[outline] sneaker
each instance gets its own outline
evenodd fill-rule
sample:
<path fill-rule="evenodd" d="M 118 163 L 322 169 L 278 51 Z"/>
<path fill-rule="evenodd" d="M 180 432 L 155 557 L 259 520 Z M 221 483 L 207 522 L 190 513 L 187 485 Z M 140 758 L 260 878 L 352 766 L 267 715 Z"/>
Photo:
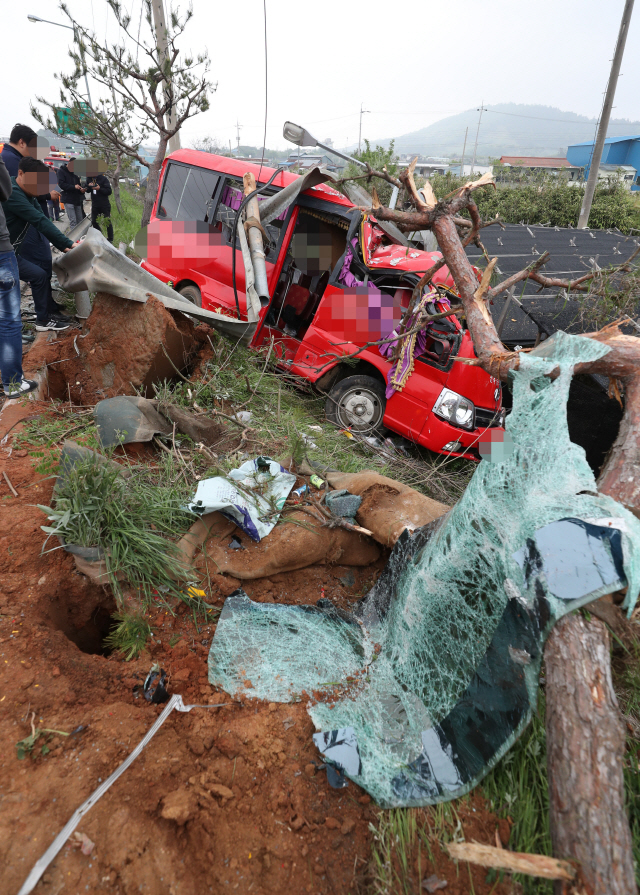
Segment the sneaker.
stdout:
<path fill-rule="evenodd" d="M 20 397 L 37 389 L 39 384 L 37 381 L 27 379 L 23 378 L 19 384 L 11 384 L 8 389 L 4 389 L 5 398 L 10 399 Z"/>
<path fill-rule="evenodd" d="M 72 324 L 51 316 L 47 322 L 45 323 L 36 322 L 35 328 L 37 332 L 52 331 L 63 331 L 69 329 Z"/>

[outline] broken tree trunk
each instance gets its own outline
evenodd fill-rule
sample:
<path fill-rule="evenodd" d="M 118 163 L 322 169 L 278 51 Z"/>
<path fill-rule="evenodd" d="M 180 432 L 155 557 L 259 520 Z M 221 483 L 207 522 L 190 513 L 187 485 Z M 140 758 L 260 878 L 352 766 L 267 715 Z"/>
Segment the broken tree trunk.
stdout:
<path fill-rule="evenodd" d="M 598 619 L 587 620 L 578 613 L 559 620 L 552 632 L 545 648 L 547 756 L 550 803 L 550 824 L 554 851 L 558 857 L 568 856 L 579 861 L 595 895 L 624 895 L 636 893 L 630 829 L 624 809 L 624 783 L 620 757 L 624 749 L 624 729 L 612 683 L 609 657 L 610 643 L 607 627 Z M 556 895 L 563 893 L 562 883 L 555 883 Z"/>
<path fill-rule="evenodd" d="M 623 773 L 624 738 L 612 684 L 607 628 L 598 621 L 586 622 L 579 613 L 564 618 L 552 631 L 545 650 L 547 674 L 547 726 L 552 838 L 555 856 L 579 861 L 585 881 L 595 895 L 636 895 L 631 838 L 624 802 Z M 432 229 L 460 294 L 479 365 L 493 375 L 505 381 L 510 369 L 519 367 L 519 356 L 503 347 L 485 303 L 488 281 L 479 285 L 456 229 L 455 218 L 464 208 L 469 212 L 475 233 L 482 225 L 470 192 L 482 184 L 478 181 L 463 187 L 431 209 L 419 209 L 409 214 L 378 207 L 372 209 L 378 219 L 392 221 L 402 229 Z M 625 393 L 625 412 L 618 436 L 599 481 L 599 488 L 640 516 L 640 339 L 620 333 L 615 325 L 589 336 L 610 345 L 611 352 L 596 362 L 578 364 L 575 373 L 600 373 L 623 382 Z M 543 279 L 534 265 L 519 277 L 524 280 L 531 272 L 539 283 Z M 571 290 L 572 283 L 555 280 L 553 284 Z M 505 289 L 504 282 L 490 291 L 492 297 Z M 578 280 L 581 288 L 590 274 Z"/>

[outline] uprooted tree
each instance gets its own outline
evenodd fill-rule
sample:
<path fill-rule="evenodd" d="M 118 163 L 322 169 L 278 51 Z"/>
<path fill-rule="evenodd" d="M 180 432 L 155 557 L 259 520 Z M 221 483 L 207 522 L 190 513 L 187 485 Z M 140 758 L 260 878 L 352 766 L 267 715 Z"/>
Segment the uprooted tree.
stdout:
<path fill-rule="evenodd" d="M 588 621 L 578 612 L 561 620 L 551 633 L 545 649 L 547 750 L 549 776 L 551 833 L 555 855 L 580 862 L 584 878 L 594 895 L 633 895 L 636 891 L 631 835 L 625 809 L 623 777 L 624 730 L 612 685 L 608 628 L 595 617 Z M 523 280 L 530 279 L 542 286 L 595 295 L 610 284 L 619 289 L 621 279 L 636 276 L 630 259 L 607 273 L 595 270 L 573 281 L 545 276 L 541 271 L 548 256 L 541 256 L 535 263 L 490 289 L 490 278 L 497 259 L 489 260 L 480 283 L 463 247 L 473 242 L 480 244 L 480 230 L 490 222 L 482 222 L 472 193 L 477 189 L 494 184 L 492 175 L 485 175 L 438 200 L 429 183 L 418 192 L 413 176 L 415 162 L 397 178 L 385 171 L 370 170 L 358 179 L 380 178 L 404 190 L 411 208 L 401 212 L 381 206 L 374 187 L 371 211 L 379 221 L 392 222 L 404 232 L 432 230 L 444 257 L 426 272 L 416 286 L 399 331 L 401 335 L 426 284 L 440 266 L 447 265 L 455 281 L 477 357 L 475 363 L 503 381 L 519 366 L 519 354 L 507 350 L 500 340 L 486 303 Z M 640 338 L 624 334 L 616 323 L 585 336 L 608 345 L 610 352 L 597 361 L 577 364 L 575 372 L 607 375 L 616 394 L 624 393 L 624 415 L 617 438 L 599 476 L 598 488 L 640 516 Z"/>
<path fill-rule="evenodd" d="M 55 131 L 59 128 L 56 118 L 61 108 L 66 109 L 71 128 L 87 139 L 89 145 L 106 146 L 118 170 L 125 156 L 149 168 L 141 226 L 148 223 L 157 191 L 160 169 L 165 157 L 169 141 L 188 119 L 209 108 L 209 96 L 212 86 L 208 78 L 209 60 L 207 53 L 181 56 L 177 46 L 193 13 L 190 8 L 182 17 L 176 10 L 171 10 L 166 53 L 153 36 L 151 0 L 143 0 L 148 36 L 142 38 L 118 0 L 106 0 L 119 27 L 119 40 L 111 44 L 77 22 L 63 2 L 61 8 L 73 26 L 78 46 L 68 51 L 74 65 L 73 73 L 56 75 L 61 84 L 59 103 L 51 102 L 41 97 L 36 98 L 48 111 L 45 115 L 32 105 L 31 112 L 42 125 Z M 105 89 L 105 94 L 90 107 L 80 87 L 84 72 Z M 158 141 L 155 157 L 149 162 L 141 152 L 141 144 L 150 137 Z"/>

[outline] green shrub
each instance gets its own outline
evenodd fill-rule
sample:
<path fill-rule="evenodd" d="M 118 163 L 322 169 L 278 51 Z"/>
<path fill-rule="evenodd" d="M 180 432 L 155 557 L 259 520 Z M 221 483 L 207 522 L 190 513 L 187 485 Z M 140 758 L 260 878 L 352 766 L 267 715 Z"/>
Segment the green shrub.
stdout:
<path fill-rule="evenodd" d="M 542 223 L 560 227 L 576 226 L 584 194 L 584 186 L 571 186 L 552 177 L 517 186 L 500 186 L 496 189 L 487 187 L 475 193 L 474 197 L 481 215 L 485 219 L 494 218 L 497 213 L 505 223 L 517 224 L 523 222 L 530 225 Z M 640 227 L 640 207 L 631 193 L 618 182 L 597 185 L 589 221 L 590 227 L 600 229 L 617 228 L 626 234 L 631 228 Z M 431 182 L 437 197 L 441 198 L 460 186 L 466 179 L 445 175 L 431 177 Z"/>

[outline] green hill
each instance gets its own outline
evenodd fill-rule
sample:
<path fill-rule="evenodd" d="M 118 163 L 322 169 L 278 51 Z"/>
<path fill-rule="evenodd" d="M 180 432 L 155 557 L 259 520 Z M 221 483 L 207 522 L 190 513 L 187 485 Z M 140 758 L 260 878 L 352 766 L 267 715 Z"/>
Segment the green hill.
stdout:
<path fill-rule="evenodd" d="M 595 137 L 596 120 L 549 106 L 507 103 L 485 105 L 488 111 L 483 112 L 478 145 L 478 161 L 503 155 L 565 156 L 568 144 L 591 140 Z M 465 159 L 470 162 L 480 113 L 475 109 L 470 110 L 441 120 L 425 128 L 395 137 L 395 150 L 400 154 L 417 154 L 431 156 L 444 156 L 460 158 L 463 149 L 465 129 L 469 128 Z M 617 119 L 611 121 L 607 136 L 640 134 L 640 122 Z M 388 147 L 389 139 L 371 141 Z"/>

